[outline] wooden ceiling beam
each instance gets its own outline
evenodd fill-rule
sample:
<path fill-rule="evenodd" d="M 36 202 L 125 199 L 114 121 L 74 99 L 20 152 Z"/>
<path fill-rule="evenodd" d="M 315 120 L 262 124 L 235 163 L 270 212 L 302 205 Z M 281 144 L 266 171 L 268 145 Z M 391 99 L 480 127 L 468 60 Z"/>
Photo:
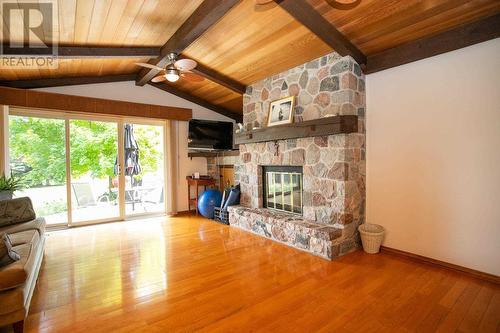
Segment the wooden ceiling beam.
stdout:
<path fill-rule="evenodd" d="M 350 55 L 361 65 L 366 64 L 366 56 L 340 32 L 305 0 L 273 0 L 298 21 L 306 27 L 334 50 L 341 55 L 344 56 Z"/>
<path fill-rule="evenodd" d="M 172 52 L 179 54 L 197 39 L 224 16 L 227 12 L 237 4 L 241 0 L 204 0 L 196 10 L 192 14 L 161 48 L 159 57 L 148 62 L 159 67 L 163 67 L 167 65 L 168 61 L 168 54 Z M 136 84 L 142 87 L 160 72 L 155 69 L 148 69 L 144 68 L 139 73 L 137 77 Z"/>
<path fill-rule="evenodd" d="M 65 59 L 83 59 L 88 58 L 92 59 L 107 58 L 152 58 L 157 57 L 160 53 L 160 47 L 112 47 L 90 46 L 61 45 L 57 47 L 57 57 Z M 35 48 L 31 48 L 23 50 L 23 55 L 30 56 L 35 56 L 40 55 L 40 51 Z M 6 50 L 5 46 L 2 50 Z M 8 54 L 4 54 L 4 56 L 8 56 Z"/>
<path fill-rule="evenodd" d="M 500 37 L 500 14 L 499 14 L 429 37 L 425 37 L 393 48 L 368 57 L 365 73 L 373 73 L 433 56 L 465 47 L 492 39 Z"/>
<path fill-rule="evenodd" d="M 199 63 L 198 63 L 197 67 L 190 71 L 204 77 L 209 80 L 225 87 L 239 94 L 243 95 L 246 91 L 246 86 L 222 74 Z"/>
<path fill-rule="evenodd" d="M 74 46 L 58 46 L 58 58 L 65 59 L 91 59 L 114 58 L 156 58 L 160 53 L 160 47 L 114 47 Z M 246 90 L 246 86 L 202 64 L 199 64 L 193 71 L 193 72 L 240 94 L 244 94 Z M 36 56 L 41 54 L 34 48 L 27 50 L 31 53 L 26 56 Z M 111 76 L 109 81 L 102 82 L 115 82 Z M 53 80 L 57 85 L 58 80 Z M 21 80 L 18 84 L 23 84 Z M 135 81 L 136 74 L 133 79 Z M 76 82 L 78 78 L 74 78 Z M 179 58 L 183 58 L 181 55 Z"/>
<path fill-rule="evenodd" d="M 156 83 L 148 82 L 148 84 L 154 87 L 177 96 L 218 113 L 234 120 L 237 122 L 242 122 L 243 116 L 240 114 L 235 113 L 223 107 L 215 105 L 199 97 L 190 94 L 170 85 L 163 83 Z"/>
<path fill-rule="evenodd" d="M 94 76 L 90 77 L 68 77 L 52 78 L 30 79 L 24 80 L 4 81 L 0 81 L 0 86 L 3 86 L 15 88 L 23 88 L 27 89 L 65 86 L 89 84 L 102 83 L 116 82 L 129 81 L 134 81 L 136 76 L 135 74 L 123 74 L 119 75 Z"/>
<path fill-rule="evenodd" d="M 58 46 L 58 57 L 71 59 L 72 58 L 106 58 L 152 58 L 158 56 L 160 49 L 157 47 L 94 47 L 72 46 Z"/>

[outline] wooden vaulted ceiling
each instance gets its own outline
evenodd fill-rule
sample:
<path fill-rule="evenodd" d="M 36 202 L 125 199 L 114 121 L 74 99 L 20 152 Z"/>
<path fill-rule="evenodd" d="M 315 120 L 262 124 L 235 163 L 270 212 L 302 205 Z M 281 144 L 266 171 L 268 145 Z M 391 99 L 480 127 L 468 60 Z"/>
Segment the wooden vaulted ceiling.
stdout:
<path fill-rule="evenodd" d="M 464 25 L 500 14 L 500 2 L 496 0 L 355 0 L 359 5 L 347 10 L 339 9 L 330 4 L 336 0 L 278 0 L 273 3 L 256 7 L 254 0 L 242 0 L 232 5 L 194 40 L 181 49 L 182 55 L 194 59 L 209 70 L 226 79 L 243 87 L 269 76 L 324 55 L 334 50 L 329 40 L 328 28 L 341 34 L 368 59 L 368 72 L 371 58 L 420 39 L 435 36 Z M 161 48 L 183 26 L 202 4 L 204 0 L 59 0 L 59 46 L 142 47 Z M 90 57 L 61 59 L 57 69 L 22 70 L 0 70 L 0 79 L 3 84 L 15 86 L 15 82 L 50 78 L 85 77 L 108 77 L 108 81 L 112 81 L 114 75 L 121 75 L 119 80 L 130 79 L 141 71 L 134 62 L 156 61 L 154 57 L 127 57 L 126 51 L 122 57 Z M 198 83 L 188 82 L 181 80 L 164 90 L 176 93 L 224 111 L 242 115 L 242 89 L 231 89 L 214 78 Z M 293 1 L 304 3 L 315 11 L 311 17 L 318 14 L 329 27 L 320 27 L 318 21 L 309 26 L 302 21 L 304 15 Z M 58 80 L 50 83 L 43 81 L 45 85 L 57 85 Z M 337 0 L 340 4 L 353 1 Z M 497 19 L 493 29 L 498 29 Z M 300 12 L 295 16 L 293 10 Z M 321 36 L 321 31 L 328 32 Z"/>

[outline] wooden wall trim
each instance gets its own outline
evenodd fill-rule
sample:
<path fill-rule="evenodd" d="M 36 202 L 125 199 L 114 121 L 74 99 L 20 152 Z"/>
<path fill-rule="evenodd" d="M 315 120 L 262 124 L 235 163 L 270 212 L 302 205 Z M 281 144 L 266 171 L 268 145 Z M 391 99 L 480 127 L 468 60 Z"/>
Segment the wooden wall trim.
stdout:
<path fill-rule="evenodd" d="M 19 89 L 14 88 L 0 87 L 0 104 L 21 107 L 27 107 L 51 110 L 78 112 L 92 114 L 99 114 L 136 117 L 187 121 L 192 118 L 192 109 L 137 103 L 122 101 L 78 96 Z"/>
<path fill-rule="evenodd" d="M 409 63 L 465 47 L 496 38 L 500 37 L 500 14 L 494 16 L 453 29 L 430 37 L 425 37 L 390 49 L 368 57 L 367 62 L 366 74 L 374 73 L 386 69 Z"/>
<path fill-rule="evenodd" d="M 381 246 L 381 252 L 389 253 L 411 259 L 412 260 L 421 262 L 457 271 L 461 272 L 473 277 L 490 282 L 497 284 L 500 284 L 500 276 L 498 276 L 457 265 L 438 260 L 404 251 L 384 246 Z"/>

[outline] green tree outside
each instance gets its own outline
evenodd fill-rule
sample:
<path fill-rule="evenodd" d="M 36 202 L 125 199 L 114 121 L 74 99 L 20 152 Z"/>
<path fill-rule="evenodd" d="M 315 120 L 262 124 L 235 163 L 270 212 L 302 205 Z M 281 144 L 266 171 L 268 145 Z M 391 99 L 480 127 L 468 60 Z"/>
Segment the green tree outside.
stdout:
<path fill-rule="evenodd" d="M 21 163 L 33 169 L 23 174 L 23 179 L 27 186 L 32 187 L 40 186 L 59 185 L 64 184 L 66 180 L 65 155 L 65 131 L 64 120 L 14 116 L 9 116 L 9 151 L 11 162 L 11 168 L 15 173 L 17 163 Z"/>
<path fill-rule="evenodd" d="M 65 129 L 64 120 L 16 116 L 9 116 L 9 139 L 10 157 L 13 164 L 20 163 L 33 169 L 23 175 L 24 180 L 29 187 L 35 187 L 57 185 L 62 185 L 66 182 L 65 155 Z M 114 165 L 117 152 L 117 141 L 116 124 L 103 122 L 82 120 L 70 120 L 71 174 L 75 178 L 89 174 L 93 177 L 101 179 L 114 176 Z M 158 127 L 137 125 L 134 130 L 139 149 L 139 159 L 142 169 L 142 173 L 155 172 L 158 168 L 158 162 L 162 157 L 162 153 L 159 148 L 161 141 L 161 133 Z"/>

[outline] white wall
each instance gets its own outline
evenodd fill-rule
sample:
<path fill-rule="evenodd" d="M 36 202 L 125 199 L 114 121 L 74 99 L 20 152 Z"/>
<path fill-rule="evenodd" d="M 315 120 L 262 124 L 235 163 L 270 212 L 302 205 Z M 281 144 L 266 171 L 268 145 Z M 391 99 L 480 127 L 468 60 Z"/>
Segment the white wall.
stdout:
<path fill-rule="evenodd" d="M 500 38 L 487 42 L 373 74 L 367 76 L 367 222 L 383 225 L 388 232 L 384 245 L 500 276 Z"/>
<path fill-rule="evenodd" d="M 171 106 L 189 108 L 193 110 L 193 118 L 198 119 L 232 121 L 231 119 L 216 113 L 210 110 L 176 96 L 147 85 L 143 87 L 137 87 L 133 81 L 127 82 L 106 83 L 37 89 L 42 91 L 82 96 L 151 104 Z M 178 167 L 179 173 L 177 181 L 178 194 L 177 201 L 177 210 L 182 211 L 187 210 L 187 187 L 185 177 L 199 171 L 202 175 L 207 173 L 207 164 L 206 158 L 195 158 L 191 159 L 187 157 L 187 148 L 188 122 L 178 121 L 178 140 Z"/>

